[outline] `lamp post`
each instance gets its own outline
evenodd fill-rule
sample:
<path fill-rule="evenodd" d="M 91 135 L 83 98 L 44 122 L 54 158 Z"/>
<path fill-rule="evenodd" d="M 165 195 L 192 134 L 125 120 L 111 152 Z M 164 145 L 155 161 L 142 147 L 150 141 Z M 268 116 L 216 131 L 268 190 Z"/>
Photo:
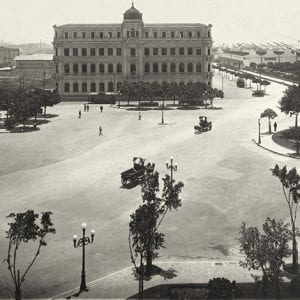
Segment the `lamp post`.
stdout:
<path fill-rule="evenodd" d="M 261 123 L 260 125 L 260 117 L 258 120 L 258 144 L 260 145 L 261 144 L 261 140 L 260 127 Z"/>
<path fill-rule="evenodd" d="M 163 108 L 161 109 L 162 115 L 161 124 L 164 124 L 164 101 L 161 106 Z"/>
<path fill-rule="evenodd" d="M 170 169 L 171 177 L 171 193 L 172 191 L 173 175 L 173 171 L 177 171 L 177 164 L 175 163 L 173 163 L 173 158 L 171 155 L 170 160 L 170 164 L 167 160 L 166 165 L 166 167 L 169 171 Z"/>
<path fill-rule="evenodd" d="M 86 229 L 87 225 L 86 223 L 82 223 L 81 225 L 82 229 L 82 238 L 80 238 L 78 239 L 77 235 L 73 235 L 73 238 L 74 248 L 82 247 L 82 264 L 81 281 L 79 294 L 80 293 L 84 291 L 88 291 L 86 284 L 85 264 L 85 246 L 89 244 L 93 243 L 94 240 L 95 230 L 91 229 L 93 230 L 90 231 L 91 237 L 86 236 Z"/>
<path fill-rule="evenodd" d="M 45 77 L 46 73 L 44 69 L 43 71 L 43 89 L 45 90 L 46 85 L 45 81 Z"/>
<path fill-rule="evenodd" d="M 223 91 L 223 78 L 224 80 L 223 72 L 222 74 L 222 93 Z"/>
<path fill-rule="evenodd" d="M 142 252 L 141 254 L 140 261 L 139 278 L 139 300 L 142 300 L 143 298 L 143 289 L 144 273 L 144 266 L 142 256 Z"/>

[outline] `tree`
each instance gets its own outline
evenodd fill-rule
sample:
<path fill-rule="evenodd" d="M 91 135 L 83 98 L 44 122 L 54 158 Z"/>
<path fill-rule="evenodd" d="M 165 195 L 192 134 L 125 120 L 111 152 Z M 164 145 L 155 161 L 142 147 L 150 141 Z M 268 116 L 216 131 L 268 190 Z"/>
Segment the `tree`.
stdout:
<path fill-rule="evenodd" d="M 60 95 L 55 91 L 52 91 L 40 89 L 34 89 L 32 92 L 33 97 L 40 103 L 43 108 L 44 106 L 44 116 L 46 116 L 46 108 L 49 106 L 53 107 L 52 106 L 57 104 L 60 103 L 61 99 Z"/>
<path fill-rule="evenodd" d="M 256 226 L 247 228 L 244 222 L 242 224 L 240 230 L 240 235 L 239 239 L 241 252 L 245 253 L 245 262 L 241 262 L 241 265 L 249 270 L 261 270 L 265 279 L 271 284 L 274 292 L 277 299 L 280 299 L 280 280 L 282 276 L 282 268 L 284 265 L 284 259 L 290 255 L 290 250 L 288 244 L 291 238 L 288 224 L 284 224 L 281 220 L 277 221 L 274 219 L 267 218 L 263 226 L 263 234 L 260 233 Z"/>
<path fill-rule="evenodd" d="M 264 92 L 266 95 L 266 86 L 270 85 L 271 83 L 270 82 L 266 80 L 262 80 L 261 85 L 265 86 L 264 87 Z"/>
<path fill-rule="evenodd" d="M 41 247 L 47 245 L 45 238 L 48 233 L 53 233 L 54 235 L 56 231 L 50 217 L 52 213 L 50 212 L 41 212 L 40 226 L 36 223 L 40 215 L 35 214 L 33 210 L 29 210 L 24 213 L 11 213 L 6 217 L 14 220 L 9 223 L 8 222 L 9 228 L 6 232 L 7 236 L 5 237 L 9 239 L 8 252 L 7 258 L 4 261 L 8 264 L 8 268 L 15 286 L 15 299 L 18 300 L 22 299 L 22 292 L 21 288 L 27 274 L 40 253 Z M 26 244 L 31 241 L 33 242 L 38 241 L 38 245 L 32 259 L 25 269 L 23 275 L 17 265 L 17 257 L 21 247 L 21 243 Z"/>
<path fill-rule="evenodd" d="M 165 217 L 168 211 L 172 209 L 176 209 L 181 206 L 181 201 L 179 195 L 183 186 L 182 182 L 177 183 L 167 175 L 163 178 L 164 186 L 162 192 L 162 196 L 158 198 L 157 194 L 159 191 L 159 176 L 158 172 L 146 174 L 142 186 L 142 199 L 143 203 L 134 213 L 130 215 L 129 232 L 129 245 L 132 261 L 137 269 L 132 249 L 133 249 L 136 257 L 140 254 L 141 260 L 146 259 L 146 274 L 150 275 L 152 268 L 152 261 L 157 258 L 159 254 L 157 250 L 164 246 L 165 239 L 163 233 L 158 232 L 158 229 Z"/>
<path fill-rule="evenodd" d="M 277 117 L 277 113 L 271 109 L 269 108 L 267 109 L 265 109 L 261 114 L 261 118 L 263 118 L 267 117 L 268 119 L 269 134 L 270 132 L 271 134 L 271 119 L 275 119 L 273 118 Z"/>
<path fill-rule="evenodd" d="M 272 170 L 272 175 L 278 178 L 281 184 L 285 200 L 288 206 L 288 207 L 292 229 L 293 249 L 293 271 L 296 272 L 298 271 L 298 253 L 296 237 L 296 224 L 295 224 L 297 216 L 298 206 L 300 198 L 300 177 L 295 167 L 290 170 L 287 169 L 285 165 L 281 170 L 277 164 L 276 164 Z"/>
<path fill-rule="evenodd" d="M 279 100 L 280 107 L 281 111 L 285 113 L 286 114 L 295 115 L 295 128 L 297 131 L 298 123 L 298 115 L 300 111 L 300 87 L 295 85 L 293 86 L 289 86 L 284 93 L 283 97 Z"/>

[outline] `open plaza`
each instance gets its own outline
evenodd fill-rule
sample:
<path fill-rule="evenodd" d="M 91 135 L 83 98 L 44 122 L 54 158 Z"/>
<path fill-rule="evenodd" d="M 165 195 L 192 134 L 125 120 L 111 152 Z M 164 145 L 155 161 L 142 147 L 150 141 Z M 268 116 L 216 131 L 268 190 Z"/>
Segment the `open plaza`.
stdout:
<path fill-rule="evenodd" d="M 278 179 L 272 176 L 270 169 L 276 165 L 300 168 L 300 160 L 276 154 L 257 146 L 253 141 L 258 135 L 258 117 L 268 107 L 278 112 L 277 122 L 279 130 L 293 125 L 294 119 L 279 112 L 278 102 L 287 86 L 272 82 L 263 98 L 252 97 L 250 89 L 237 89 L 235 81 L 223 78 L 225 98 L 214 101 L 214 106 L 221 109 L 204 109 L 182 110 L 171 107 L 163 112 L 166 125 L 160 125 L 162 112 L 158 109 L 141 110 L 141 121 L 137 110 L 130 107 L 105 105 L 102 114 L 97 104 L 91 104 L 88 112 L 83 112 L 83 102 L 64 102 L 46 110 L 53 116 L 36 131 L 12 133 L 3 130 L 0 134 L 0 204 L 1 208 L 0 257 L 5 258 L 7 254 L 7 243 L 5 235 L 8 213 L 33 209 L 37 212 L 52 211 L 56 234 L 47 236 L 47 243 L 27 277 L 23 287 L 23 296 L 27 298 L 50 298 L 80 286 L 81 251 L 73 247 L 72 235 L 81 233 L 81 223 L 87 223 L 87 230 L 96 230 L 94 243 L 86 247 L 87 283 L 132 266 L 128 245 L 129 222 L 130 216 L 142 202 L 140 185 L 130 189 L 122 188 L 120 173 L 132 167 L 132 157 L 141 157 L 154 164 L 161 177 L 168 172 L 165 165 L 172 155 L 179 168 L 174 174 L 175 180 L 184 182 L 182 207 L 168 214 L 161 229 L 165 233 L 166 248 L 160 250 L 160 257 L 154 264 L 163 262 L 176 269 L 179 263 L 195 263 L 203 261 L 238 261 L 243 258 L 239 251 L 239 229 L 242 221 L 251 226 L 260 226 L 267 216 L 289 222 L 289 218 Z M 129 297 L 133 295 L 122 291 L 121 279 L 125 286 L 129 281 L 139 289 L 133 275 L 119 279 L 108 277 L 109 286 L 118 285 L 115 296 L 112 288 L 97 294 L 97 283 L 83 297 Z M 14 290 L 5 264 L 0 267 L 0 297 L 12 297 Z M 200 115 L 205 115 L 212 124 L 212 130 L 197 135 L 193 132 Z M 268 129 L 267 119 L 261 119 L 262 145 Z M 213 87 L 221 89 L 221 75 L 216 73 L 213 80 Z M 27 257 L 32 253 L 30 247 L 25 245 L 23 263 L 27 263 Z M 176 283 L 177 277 L 167 280 L 162 278 L 154 283 Z M 150 281 L 145 283 L 144 290 L 151 286 Z M 82 110 L 82 117 L 78 118 L 78 110 Z M 99 135 L 99 125 L 103 130 L 103 134 Z M 198 283 L 202 278 L 194 278 Z"/>

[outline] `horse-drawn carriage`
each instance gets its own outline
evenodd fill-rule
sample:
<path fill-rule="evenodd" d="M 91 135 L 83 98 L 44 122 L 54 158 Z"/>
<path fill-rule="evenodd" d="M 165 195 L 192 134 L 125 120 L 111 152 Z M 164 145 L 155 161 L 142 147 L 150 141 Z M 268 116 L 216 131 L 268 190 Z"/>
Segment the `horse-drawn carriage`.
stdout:
<path fill-rule="evenodd" d="M 145 164 L 145 159 L 144 159 L 140 157 L 134 157 L 133 160 L 133 168 L 127 170 L 121 173 L 121 181 L 123 186 L 134 186 L 141 182 L 146 174 L 148 173 L 152 173 L 154 171 L 155 165 L 154 163 L 150 164 L 152 163 Z"/>
<path fill-rule="evenodd" d="M 200 133 L 208 131 L 212 129 L 212 124 L 211 120 L 210 122 L 207 121 L 207 117 L 205 116 L 199 116 L 199 125 L 195 125 L 194 128 L 196 132 Z"/>

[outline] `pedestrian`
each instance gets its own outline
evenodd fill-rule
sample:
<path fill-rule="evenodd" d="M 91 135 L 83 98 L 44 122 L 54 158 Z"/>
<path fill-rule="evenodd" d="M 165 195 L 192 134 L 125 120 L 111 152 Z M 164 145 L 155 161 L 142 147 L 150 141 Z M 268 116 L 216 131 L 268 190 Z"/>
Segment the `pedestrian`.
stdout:
<path fill-rule="evenodd" d="M 78 118 L 81 118 L 81 110 L 80 111 L 79 109 Z"/>
<path fill-rule="evenodd" d="M 138 120 L 141 120 L 142 115 L 141 114 L 139 111 Z"/>
<path fill-rule="evenodd" d="M 102 135 L 102 128 L 103 127 L 99 126 L 99 136 Z"/>
<path fill-rule="evenodd" d="M 86 104 L 84 104 L 84 113 L 86 110 Z"/>
<path fill-rule="evenodd" d="M 89 105 L 87 103 L 86 108 L 87 112 L 89 112 Z"/>
<path fill-rule="evenodd" d="M 277 130 L 277 124 L 275 120 L 273 127 L 274 125 L 274 132 L 278 131 Z"/>
<path fill-rule="evenodd" d="M 103 111 L 103 106 L 101 104 L 100 108 L 101 114 Z"/>

